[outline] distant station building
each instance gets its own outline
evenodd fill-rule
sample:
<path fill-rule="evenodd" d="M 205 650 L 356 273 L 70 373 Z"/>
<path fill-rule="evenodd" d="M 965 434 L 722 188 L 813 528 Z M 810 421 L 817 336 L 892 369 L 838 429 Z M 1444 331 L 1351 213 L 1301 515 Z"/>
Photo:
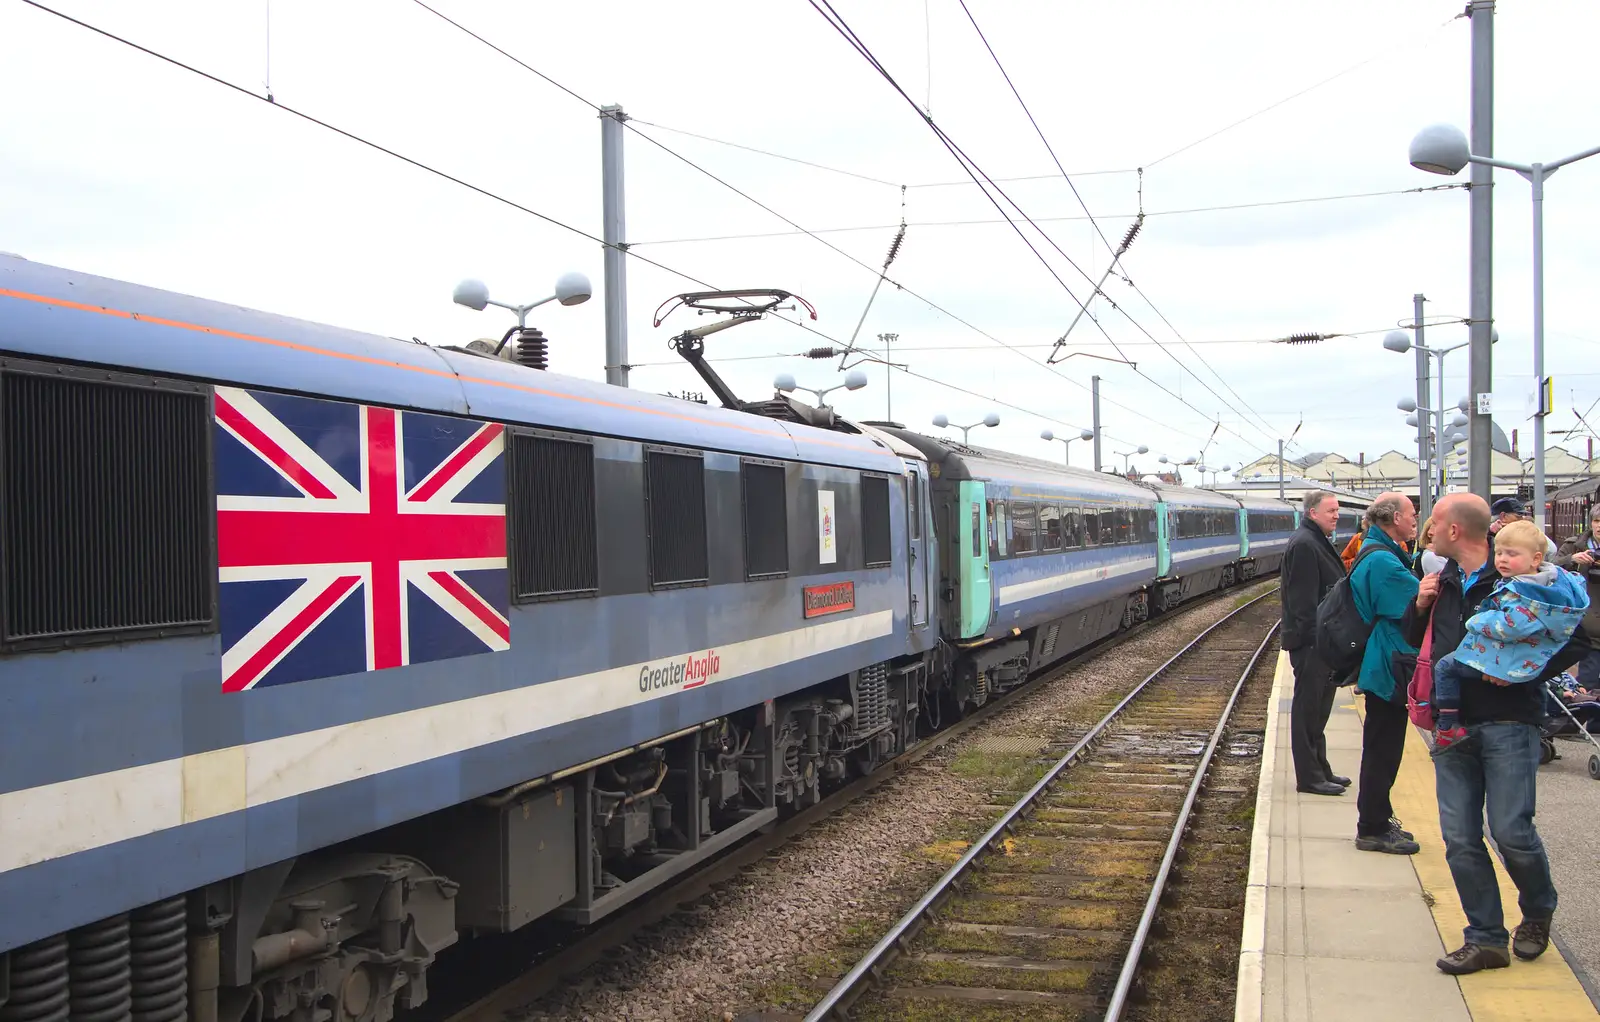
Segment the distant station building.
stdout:
<path fill-rule="evenodd" d="M 1416 499 L 1419 494 L 1419 462 L 1393 449 L 1370 461 L 1362 454 L 1353 459 L 1338 453 L 1318 452 L 1299 459 L 1285 458 L 1281 470 L 1286 479 L 1292 477 L 1328 488 L 1340 489 L 1370 496 L 1392 490 Z M 1522 495 L 1526 500 L 1534 481 L 1534 460 L 1518 458 L 1514 441 L 1508 443 L 1502 432 L 1496 427 L 1495 448 L 1491 454 L 1491 495 L 1495 497 Z M 1559 446 L 1545 449 L 1545 484 L 1547 494 L 1600 473 L 1600 460 L 1590 448 L 1582 458 Z M 1276 490 L 1280 468 L 1277 454 L 1269 454 L 1241 467 L 1235 475 L 1236 484 L 1249 484 L 1253 493 L 1258 483 Z M 1466 473 L 1452 470 L 1446 475 L 1449 492 L 1466 490 Z"/>

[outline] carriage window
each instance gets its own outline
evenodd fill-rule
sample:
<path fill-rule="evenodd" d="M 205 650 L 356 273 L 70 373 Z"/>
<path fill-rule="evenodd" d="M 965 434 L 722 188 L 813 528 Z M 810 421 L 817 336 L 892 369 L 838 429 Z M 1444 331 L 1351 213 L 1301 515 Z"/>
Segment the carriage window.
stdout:
<path fill-rule="evenodd" d="M 1087 510 L 1083 513 L 1084 545 L 1088 547 L 1094 547 L 1099 545 L 1099 513 L 1092 510 Z"/>
<path fill-rule="evenodd" d="M 1035 552 L 1038 548 L 1037 535 L 1037 509 L 1034 504 L 1026 502 L 1013 502 L 1011 507 L 1013 534 L 1012 539 L 1013 552 L 1017 554 L 1026 554 Z"/>
<path fill-rule="evenodd" d="M 990 500 L 989 505 L 989 533 L 991 558 L 1006 557 L 1008 546 L 1007 538 L 1008 534 L 1007 509 L 1006 502 L 1002 500 Z"/>
<path fill-rule="evenodd" d="M 1081 510 L 1073 508 L 1064 508 L 1062 514 L 1063 546 L 1068 549 L 1076 549 L 1083 547 L 1083 516 Z"/>
<path fill-rule="evenodd" d="M 983 536 L 981 516 L 982 510 L 980 505 L 974 502 L 971 507 L 971 525 L 972 547 L 971 553 L 974 558 L 980 558 L 983 553 Z"/>
<path fill-rule="evenodd" d="M 1133 512 L 1127 509 L 1121 509 L 1116 512 L 1116 543 L 1126 545 L 1133 541 L 1133 531 L 1132 522 Z"/>
<path fill-rule="evenodd" d="M 1039 509 L 1039 522 L 1042 539 L 1042 550 L 1047 551 L 1060 551 L 1063 545 L 1059 507 L 1051 505 L 1041 505 Z"/>

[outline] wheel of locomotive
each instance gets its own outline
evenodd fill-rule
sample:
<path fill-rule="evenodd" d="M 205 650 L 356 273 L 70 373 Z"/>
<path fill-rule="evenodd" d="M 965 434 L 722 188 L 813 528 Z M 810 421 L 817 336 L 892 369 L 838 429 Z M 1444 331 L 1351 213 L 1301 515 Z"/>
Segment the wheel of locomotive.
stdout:
<path fill-rule="evenodd" d="M 1600 780 L 1600 754 L 1591 754 L 1588 761 L 1588 771 L 1591 779 Z"/>
<path fill-rule="evenodd" d="M 1540 742 L 1540 765 L 1545 765 L 1557 758 L 1555 746 L 1553 740 L 1547 737 L 1541 737 Z"/>
<path fill-rule="evenodd" d="M 882 759 L 877 742 L 873 740 L 851 754 L 849 760 L 850 767 L 856 777 L 867 777 L 881 765 Z"/>

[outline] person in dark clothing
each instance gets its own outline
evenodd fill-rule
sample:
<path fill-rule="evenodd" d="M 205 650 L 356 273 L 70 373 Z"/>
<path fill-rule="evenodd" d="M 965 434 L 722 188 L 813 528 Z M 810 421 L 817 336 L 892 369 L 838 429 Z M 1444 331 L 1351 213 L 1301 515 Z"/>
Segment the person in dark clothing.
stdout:
<path fill-rule="evenodd" d="M 1462 680 L 1459 718 L 1468 738 L 1433 752 L 1441 830 L 1448 862 L 1467 920 L 1463 946 L 1438 960 L 1439 970 L 1455 975 L 1509 966 L 1508 942 L 1519 959 L 1532 960 L 1544 952 L 1557 899 L 1545 849 L 1534 825 L 1545 679 L 1562 672 L 1589 651 L 1581 625 L 1570 641 L 1549 660 L 1536 683 L 1513 685 L 1479 676 Z M 1448 494 L 1435 508 L 1434 550 L 1448 559 L 1443 569 L 1422 579 L 1416 598 L 1401 624 L 1409 642 L 1420 643 L 1431 619 L 1433 650 L 1450 650 L 1461 643 L 1468 621 L 1501 579 L 1490 556 L 1490 507 L 1481 497 L 1468 493 Z M 1482 834 L 1486 804 L 1490 831 L 1509 875 L 1517 887 L 1522 918 L 1513 936 L 1506 931 L 1497 880 Z"/>
<path fill-rule="evenodd" d="M 1317 606 L 1346 570 L 1330 540 L 1340 512 L 1336 495 L 1324 490 L 1315 490 L 1306 495 L 1303 521 L 1287 544 L 1280 570 L 1280 600 L 1282 607 L 1282 646 L 1289 654 L 1295 680 L 1291 716 L 1291 743 L 1298 791 L 1340 796 L 1350 784 L 1350 779 L 1336 775 L 1327 759 L 1325 731 L 1338 687 L 1332 670 L 1318 657 L 1315 644 Z"/>
<path fill-rule="evenodd" d="M 1366 510 L 1368 528 L 1360 561 L 1350 574 L 1350 591 L 1358 614 L 1372 625 L 1355 683 L 1364 700 L 1363 735 L 1357 798 L 1358 815 L 1355 842 L 1359 850 L 1390 854 L 1414 855 L 1421 849 L 1412 834 L 1402 828 L 1393 811 L 1391 793 L 1403 758 L 1408 720 L 1405 683 L 1397 676 L 1396 665 L 1417 654 L 1417 646 L 1406 641 L 1401 626 L 1418 590 L 1419 581 L 1411 572 L 1408 545 L 1416 536 L 1417 516 L 1415 507 L 1404 494 L 1391 491 L 1380 494 Z"/>
<path fill-rule="evenodd" d="M 1584 619 L 1582 628 L 1591 637 L 1600 636 L 1600 506 L 1591 513 L 1588 530 L 1568 539 L 1559 547 L 1554 564 L 1581 577 L 1586 581 L 1590 601 L 1589 610 Z M 1587 690 L 1600 689 L 1600 651 L 1588 654 L 1580 660 L 1577 675 L 1578 683 Z"/>

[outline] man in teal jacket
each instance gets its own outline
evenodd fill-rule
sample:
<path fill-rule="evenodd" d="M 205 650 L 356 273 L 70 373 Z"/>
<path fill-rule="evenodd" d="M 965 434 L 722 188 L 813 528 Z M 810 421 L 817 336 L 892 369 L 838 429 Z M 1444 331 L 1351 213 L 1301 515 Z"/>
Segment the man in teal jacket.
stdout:
<path fill-rule="evenodd" d="M 1365 714 L 1358 794 L 1357 849 L 1398 854 L 1414 854 L 1420 849 L 1411 834 L 1401 829 L 1393 814 L 1390 793 L 1402 759 L 1408 723 L 1405 682 L 1395 675 L 1402 656 L 1415 656 L 1418 649 L 1405 641 L 1400 622 L 1418 592 L 1419 580 L 1410 572 L 1406 545 L 1417 537 L 1417 515 L 1410 499 L 1394 491 L 1381 494 L 1366 511 L 1367 533 L 1349 582 L 1355 605 L 1364 620 L 1374 623 L 1361 664 L 1356 686 L 1364 695 Z"/>

